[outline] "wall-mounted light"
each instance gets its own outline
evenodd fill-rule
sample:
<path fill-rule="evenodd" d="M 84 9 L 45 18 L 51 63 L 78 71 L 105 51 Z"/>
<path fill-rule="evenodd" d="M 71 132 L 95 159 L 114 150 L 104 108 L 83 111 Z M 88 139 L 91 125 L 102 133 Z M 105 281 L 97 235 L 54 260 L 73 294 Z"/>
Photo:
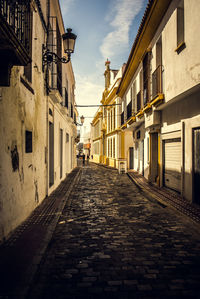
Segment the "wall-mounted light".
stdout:
<path fill-rule="evenodd" d="M 64 47 L 64 51 L 67 55 L 67 59 L 66 57 L 59 57 L 56 53 L 52 52 L 48 49 L 45 49 L 45 47 L 43 47 L 43 67 L 44 69 L 44 65 L 49 64 L 53 62 L 58 63 L 56 62 L 67 63 L 70 61 L 71 55 L 74 51 L 76 38 L 77 36 L 73 33 L 71 28 L 67 28 L 67 32 L 62 35 L 63 43 Z"/>
<path fill-rule="evenodd" d="M 80 124 L 78 123 L 75 125 L 82 126 L 83 126 L 84 120 L 85 119 L 83 115 L 80 117 L 81 123 Z"/>

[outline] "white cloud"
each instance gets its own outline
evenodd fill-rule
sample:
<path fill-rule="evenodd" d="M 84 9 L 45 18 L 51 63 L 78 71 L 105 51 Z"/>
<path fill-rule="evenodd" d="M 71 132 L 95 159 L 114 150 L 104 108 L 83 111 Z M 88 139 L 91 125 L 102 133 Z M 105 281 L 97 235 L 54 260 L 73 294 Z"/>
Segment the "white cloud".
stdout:
<path fill-rule="evenodd" d="M 129 37 L 129 33 L 130 27 L 134 19 L 139 12 L 142 8 L 143 2 L 142 0 L 118 0 L 112 3 L 115 3 L 115 5 L 106 17 L 107 20 L 110 20 L 108 24 L 112 27 L 112 31 L 108 33 L 104 39 L 102 44 L 100 48 L 101 53 L 104 59 L 108 58 L 110 59 L 115 56 L 123 52 L 128 45 Z"/>
<path fill-rule="evenodd" d="M 60 0 L 60 5 L 62 9 L 61 12 L 62 10 L 62 15 L 64 16 L 68 13 L 71 6 L 74 2 L 74 0 Z"/>
<path fill-rule="evenodd" d="M 76 104 L 79 105 L 93 105 L 100 104 L 101 99 L 104 88 L 103 84 L 100 83 L 94 80 L 93 76 L 84 76 L 76 75 L 76 84 L 77 88 L 75 93 L 76 97 Z M 79 115 L 84 115 L 85 119 L 85 120 L 84 124 L 88 126 L 88 129 L 92 119 L 92 118 L 96 112 L 98 108 L 99 107 L 86 107 L 82 108 L 78 107 Z"/>

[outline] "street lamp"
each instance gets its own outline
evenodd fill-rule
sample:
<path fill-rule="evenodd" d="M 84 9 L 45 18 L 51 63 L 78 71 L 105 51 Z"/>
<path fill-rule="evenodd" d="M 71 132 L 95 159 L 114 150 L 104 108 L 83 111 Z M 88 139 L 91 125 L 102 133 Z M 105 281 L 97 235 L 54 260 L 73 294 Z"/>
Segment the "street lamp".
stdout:
<path fill-rule="evenodd" d="M 67 32 L 62 35 L 63 43 L 64 47 L 64 51 L 67 55 L 67 59 L 66 57 L 59 57 L 56 53 L 52 52 L 48 49 L 46 49 L 43 45 L 43 69 L 45 64 L 49 64 L 53 62 L 58 63 L 56 62 L 67 63 L 69 62 L 71 57 L 71 53 L 74 53 L 75 44 L 76 38 L 77 36 L 73 33 L 71 28 L 67 28 Z"/>
<path fill-rule="evenodd" d="M 84 122 L 84 117 L 83 114 L 80 118 L 81 122 L 82 126 Z"/>
<path fill-rule="evenodd" d="M 85 119 L 83 115 L 80 117 L 81 123 L 79 123 L 81 124 L 77 123 L 78 126 L 83 126 L 84 120 Z"/>

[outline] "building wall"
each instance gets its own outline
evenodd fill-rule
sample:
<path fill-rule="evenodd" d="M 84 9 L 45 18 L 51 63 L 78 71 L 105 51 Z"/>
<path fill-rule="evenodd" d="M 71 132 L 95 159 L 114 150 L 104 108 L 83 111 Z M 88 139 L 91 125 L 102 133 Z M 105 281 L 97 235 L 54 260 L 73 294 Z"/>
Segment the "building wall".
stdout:
<path fill-rule="evenodd" d="M 0 104 L 1 116 L 0 120 L 1 136 L 0 159 L 1 157 L 0 182 L 1 203 L 0 214 L 0 240 L 5 237 L 30 214 L 30 213 L 42 200 L 46 194 L 46 165 L 45 161 L 46 137 L 46 108 L 46 98 L 44 92 L 44 79 L 41 66 L 42 56 L 41 46 L 44 42 L 44 31 L 38 14 L 34 10 L 33 15 L 33 37 L 35 40 L 32 51 L 32 83 L 29 83 L 24 76 L 24 67 L 13 67 L 11 73 L 11 82 L 10 87 L 0 87 L 1 99 Z M 32 131 L 32 153 L 25 153 L 25 130 Z M 33 93 L 20 81 L 22 80 L 33 89 Z M 19 158 L 19 163 L 16 162 Z"/>
<path fill-rule="evenodd" d="M 0 137 L 1 141 L 0 154 L 0 241 L 7 237 L 20 223 L 26 219 L 29 215 L 42 201 L 46 196 L 52 192 L 72 169 L 76 166 L 75 161 L 74 139 L 76 136 L 76 128 L 67 108 L 62 106 L 64 100 L 61 96 L 61 102 L 56 104 L 52 100 L 47 94 L 46 89 L 46 71 L 43 72 L 42 63 L 42 45 L 46 43 L 46 34 L 35 3 L 33 3 L 32 62 L 32 82 L 29 82 L 24 75 L 24 66 L 14 66 L 11 70 L 11 81 L 9 87 L 0 87 Z M 54 185 L 49 189 L 49 123 L 50 117 L 54 124 L 54 154 L 55 170 Z M 63 128 L 63 174 L 61 178 L 60 177 L 59 129 Z M 51 1 L 51 13 L 58 16 L 59 23 L 61 34 L 64 29 L 57 1 Z M 70 89 L 75 83 L 71 62 L 66 67 L 64 79 L 68 78 Z M 44 19 L 47 20 L 46 9 L 47 1 L 41 0 L 41 8 L 43 9 Z M 31 136 L 32 131 L 32 150 L 25 147 L 29 136 Z M 69 133 L 69 143 L 66 145 L 66 133 Z M 49 107 L 52 110 L 53 116 L 49 116 Z"/>

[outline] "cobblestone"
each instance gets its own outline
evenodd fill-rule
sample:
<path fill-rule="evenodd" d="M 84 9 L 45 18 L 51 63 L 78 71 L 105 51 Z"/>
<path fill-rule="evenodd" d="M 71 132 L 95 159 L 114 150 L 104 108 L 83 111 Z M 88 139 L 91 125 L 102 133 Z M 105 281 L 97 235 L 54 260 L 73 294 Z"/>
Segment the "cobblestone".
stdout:
<path fill-rule="evenodd" d="M 163 205 L 146 197 L 129 179 L 126 174 L 119 174 L 114 170 L 104 168 L 93 164 L 83 168 L 80 179 L 70 196 L 70 200 L 64 208 L 53 235 L 28 294 L 27 299 L 63 298 L 70 299 L 86 298 L 90 299 L 111 298 L 146 298 L 200 298 L 200 233 L 198 225 L 167 205 Z M 58 279 L 54 280 L 54 274 Z"/>

